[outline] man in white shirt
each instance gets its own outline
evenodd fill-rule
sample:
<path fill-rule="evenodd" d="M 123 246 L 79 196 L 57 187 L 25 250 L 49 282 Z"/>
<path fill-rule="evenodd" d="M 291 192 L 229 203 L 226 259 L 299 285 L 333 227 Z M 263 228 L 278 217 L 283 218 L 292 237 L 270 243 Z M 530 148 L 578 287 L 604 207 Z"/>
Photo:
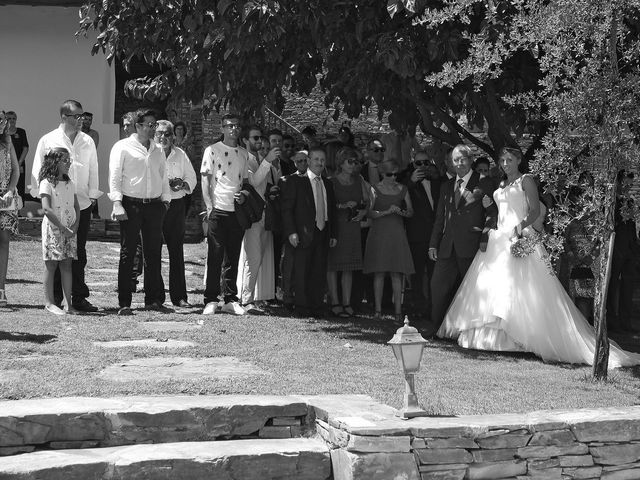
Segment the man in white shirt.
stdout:
<path fill-rule="evenodd" d="M 88 135 L 80 131 L 82 126 L 83 112 L 82 104 L 75 100 L 66 100 L 60 107 L 61 123 L 57 129 L 46 134 L 39 140 L 34 157 L 30 193 L 35 198 L 39 198 L 38 190 L 40 169 L 45 155 L 49 150 L 58 147 L 66 148 L 70 153 L 71 164 L 69 175 L 75 185 L 80 211 L 80 219 L 77 235 L 77 258 L 72 261 L 72 307 L 83 312 L 94 312 L 99 310 L 87 300 L 90 294 L 89 289 L 85 281 L 85 269 L 87 261 L 86 250 L 86 244 L 88 236 L 93 205 L 102 194 L 99 190 L 97 154 L 94 142 Z M 59 270 L 57 270 L 54 279 L 54 299 L 59 306 L 62 302 L 63 296 Z"/>
<path fill-rule="evenodd" d="M 166 120 L 158 120 L 155 132 L 155 141 L 158 147 L 162 149 L 166 158 L 167 175 L 171 192 L 171 201 L 163 222 L 163 233 L 169 255 L 169 292 L 171 301 L 173 305 L 185 308 L 191 307 L 187 300 L 183 244 L 184 244 L 186 209 L 184 196 L 192 192 L 197 184 L 197 177 L 190 160 L 184 150 L 173 145 L 174 133 L 174 127 L 172 123 Z"/>
<path fill-rule="evenodd" d="M 121 246 L 118 276 L 118 285 L 119 315 L 132 315 L 131 304 L 132 299 L 131 278 L 138 237 L 141 231 L 142 235 L 144 262 L 145 309 L 166 312 L 164 286 L 161 274 L 162 229 L 164 216 L 171 200 L 171 196 L 164 153 L 153 141 L 156 124 L 156 116 L 152 110 L 141 109 L 135 112 L 133 120 L 136 133 L 115 143 L 111 150 L 109 164 L 109 180 L 110 190 L 109 197 L 113 202 L 112 218 L 120 222 Z"/>
<path fill-rule="evenodd" d="M 205 307 L 202 314 L 210 315 L 215 313 L 219 295 L 222 294 L 224 303 L 222 312 L 240 315 L 246 313 L 239 303 L 236 281 L 237 277 L 239 257 L 244 233 L 236 215 L 235 202 L 242 203 L 244 198 L 240 193 L 243 182 L 252 180 L 259 183 L 271 169 L 271 165 L 266 159 L 262 161 L 257 172 L 249 172 L 249 152 L 239 145 L 240 133 L 240 124 L 239 115 L 227 114 L 222 119 L 223 140 L 207 147 L 204 153 L 201 167 L 203 200 L 207 208 L 208 220 L 208 239 L 207 274 L 204 298 Z"/>

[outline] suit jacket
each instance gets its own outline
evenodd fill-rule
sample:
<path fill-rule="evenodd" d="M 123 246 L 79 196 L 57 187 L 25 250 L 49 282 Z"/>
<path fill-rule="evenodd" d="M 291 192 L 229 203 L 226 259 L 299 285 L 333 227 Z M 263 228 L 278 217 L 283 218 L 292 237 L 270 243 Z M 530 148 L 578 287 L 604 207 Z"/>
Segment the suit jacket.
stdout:
<path fill-rule="evenodd" d="M 430 201 L 422 181 L 415 183 L 411 181 L 412 168 L 407 173 L 405 184 L 407 185 L 414 213 L 413 216 L 405 219 L 406 232 L 408 241 L 412 243 L 417 242 L 423 242 L 428 243 L 431 237 L 435 220 L 440 193 L 440 187 L 442 182 L 438 180 L 429 181 L 431 188 L 431 195 L 433 202 L 433 207 Z"/>
<path fill-rule="evenodd" d="M 295 232 L 298 236 L 300 247 L 306 248 L 312 243 L 315 226 L 316 211 L 314 198 L 310 178 L 306 175 L 291 174 L 284 182 L 284 187 L 281 192 L 282 198 L 282 209 L 283 231 L 286 239 Z M 327 198 L 327 215 L 328 219 L 325 227 L 328 231 L 328 238 L 335 238 L 336 202 L 332 183 L 322 176 Z"/>
<path fill-rule="evenodd" d="M 492 198 L 494 188 L 492 180 L 488 177 L 480 178 L 479 173 L 473 172 L 457 205 L 455 203 L 454 186 L 456 181 L 455 177 L 444 182 L 441 187 L 434 226 L 429 247 L 438 249 L 438 257 L 449 258 L 455 252 L 458 257 L 467 258 L 474 257 L 481 242 L 486 242 L 488 228 L 494 228 L 497 223 L 497 208 L 494 202 L 486 210 L 482 204 L 482 198 L 486 195 Z"/>

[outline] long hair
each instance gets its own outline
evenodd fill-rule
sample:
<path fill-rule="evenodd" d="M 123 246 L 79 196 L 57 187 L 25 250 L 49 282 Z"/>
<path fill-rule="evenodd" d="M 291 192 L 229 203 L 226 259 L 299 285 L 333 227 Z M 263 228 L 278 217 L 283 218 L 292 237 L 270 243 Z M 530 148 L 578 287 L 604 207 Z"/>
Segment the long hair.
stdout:
<path fill-rule="evenodd" d="M 9 125 L 7 120 L 4 128 L 0 133 L 0 146 L 7 147 L 9 146 L 10 136 L 8 132 Z M 5 116 L 5 121 L 6 119 L 6 112 L 2 111 L 1 111 Z"/>
<path fill-rule="evenodd" d="M 59 180 L 59 167 L 60 161 L 64 158 L 65 154 L 70 155 L 69 151 L 65 148 L 61 147 L 57 147 L 48 151 L 44 156 L 39 175 L 38 181 L 41 182 L 45 179 L 47 180 L 55 186 Z M 66 182 L 71 179 L 65 174 L 62 179 Z"/>

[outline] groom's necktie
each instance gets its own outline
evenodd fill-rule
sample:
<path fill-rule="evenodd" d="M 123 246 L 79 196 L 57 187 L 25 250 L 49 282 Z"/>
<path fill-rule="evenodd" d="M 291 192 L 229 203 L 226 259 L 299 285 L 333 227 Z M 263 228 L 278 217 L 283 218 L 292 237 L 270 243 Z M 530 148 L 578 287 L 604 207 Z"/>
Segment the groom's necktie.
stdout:
<path fill-rule="evenodd" d="M 454 193 L 455 205 L 457 206 L 462 196 L 461 187 L 463 183 L 463 179 L 458 179 L 456 183 L 456 187 Z"/>
<path fill-rule="evenodd" d="M 325 208 L 324 197 L 322 187 L 323 187 L 322 182 L 320 176 L 315 177 L 316 185 L 315 193 L 316 215 L 316 224 L 317 228 L 321 231 L 325 228 Z"/>

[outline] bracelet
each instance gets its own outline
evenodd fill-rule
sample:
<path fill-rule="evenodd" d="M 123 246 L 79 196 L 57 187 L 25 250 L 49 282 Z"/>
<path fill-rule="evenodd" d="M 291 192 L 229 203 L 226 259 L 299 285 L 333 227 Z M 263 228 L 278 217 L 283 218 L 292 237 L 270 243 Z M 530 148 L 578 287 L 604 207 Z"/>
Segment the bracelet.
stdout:
<path fill-rule="evenodd" d="M 516 227 L 516 231 L 517 235 L 521 235 L 522 233 L 522 227 L 520 222 Z"/>

